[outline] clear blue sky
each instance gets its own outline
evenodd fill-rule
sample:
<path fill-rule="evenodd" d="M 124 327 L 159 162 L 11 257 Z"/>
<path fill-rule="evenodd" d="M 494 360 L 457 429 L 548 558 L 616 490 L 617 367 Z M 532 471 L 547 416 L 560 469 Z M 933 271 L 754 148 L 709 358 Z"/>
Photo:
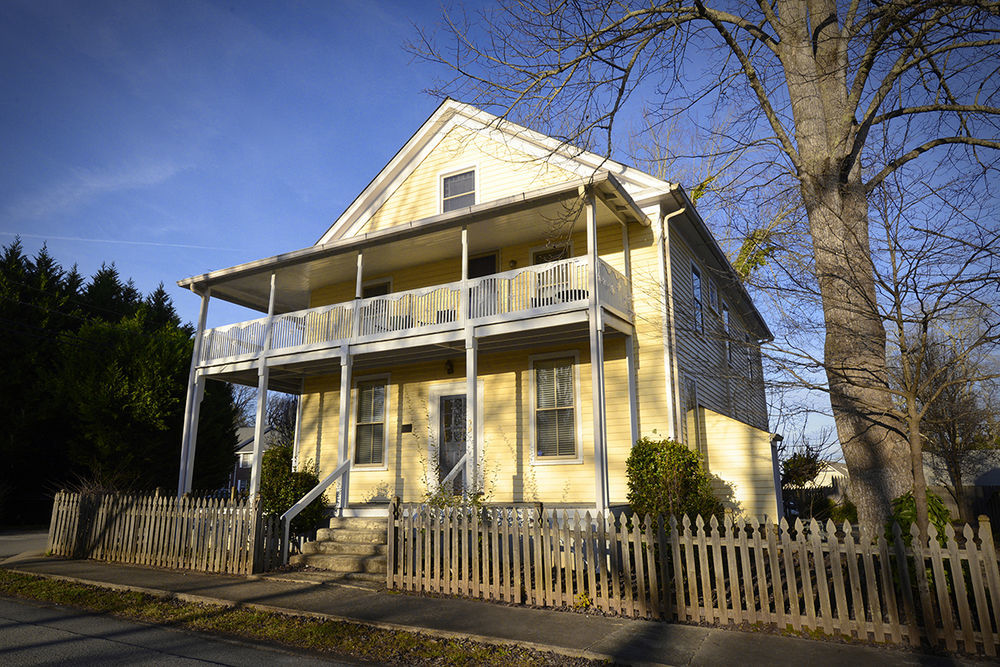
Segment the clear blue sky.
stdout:
<path fill-rule="evenodd" d="M 439 18 L 438 4 L 397 1 L 219 2 L 208 0 L 51 2 L 46 0 L 3 0 L 0 4 L 0 214 L 0 244 L 6 245 L 18 234 L 31 255 L 45 242 L 56 259 L 68 267 L 75 263 L 86 276 L 111 261 L 145 293 L 163 281 L 184 320 L 195 321 L 199 299 L 175 286 L 176 279 L 311 245 L 436 107 L 437 101 L 423 92 L 436 74 L 430 65 L 414 62 L 401 46 L 415 33 L 410 21 L 427 26 Z M 246 311 L 213 300 L 209 326 L 247 318 Z"/>

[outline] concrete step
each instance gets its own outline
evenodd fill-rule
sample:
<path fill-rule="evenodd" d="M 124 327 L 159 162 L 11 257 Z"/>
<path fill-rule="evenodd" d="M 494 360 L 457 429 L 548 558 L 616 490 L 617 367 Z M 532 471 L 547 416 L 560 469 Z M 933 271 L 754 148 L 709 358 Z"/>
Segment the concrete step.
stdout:
<path fill-rule="evenodd" d="M 301 547 L 304 554 L 322 554 L 335 555 L 339 554 L 365 556 L 385 556 L 387 552 L 387 546 L 384 544 L 362 543 L 331 541 L 318 541 L 314 542 L 307 542 Z"/>
<path fill-rule="evenodd" d="M 311 569 L 267 575 L 268 579 L 300 582 L 323 583 L 339 583 L 355 585 L 376 590 L 386 588 L 386 578 L 384 574 L 337 572 L 333 572 Z M 291 564 L 305 565 L 303 563 L 296 563 L 296 559 L 302 556 L 293 556 L 290 560 Z"/>
<path fill-rule="evenodd" d="M 385 534 L 387 530 L 387 519 L 383 518 L 347 517 L 332 517 L 329 521 L 329 528 L 334 529 L 345 529 L 357 531 L 378 532 Z"/>
<path fill-rule="evenodd" d="M 329 541 L 358 543 L 369 544 L 385 544 L 387 537 L 385 530 L 376 531 L 348 529 L 344 528 L 319 528 L 317 532 L 316 542 L 325 542 Z"/>
<path fill-rule="evenodd" d="M 315 554 L 301 554 L 289 559 L 292 564 L 300 566 L 305 565 L 334 572 L 347 573 L 356 573 L 379 574 L 384 576 L 387 570 L 386 556 L 371 556 Z"/>

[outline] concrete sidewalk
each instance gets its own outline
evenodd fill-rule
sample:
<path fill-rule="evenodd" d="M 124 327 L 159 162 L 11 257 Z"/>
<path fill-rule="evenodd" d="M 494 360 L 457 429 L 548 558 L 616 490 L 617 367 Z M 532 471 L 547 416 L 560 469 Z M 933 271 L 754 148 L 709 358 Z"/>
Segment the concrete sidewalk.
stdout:
<path fill-rule="evenodd" d="M 574 656 L 608 660 L 625 664 L 705 665 L 802 664 L 817 667 L 849 664 L 912 665 L 949 665 L 978 663 L 954 658 L 828 641 L 815 641 L 773 635 L 510 606 L 466 599 L 425 597 L 315 581 L 309 573 L 290 573 L 248 578 L 136 567 L 90 561 L 24 557 L 1 564 L 6 568 L 20 572 L 177 597 L 189 601 L 245 605 L 285 613 L 316 615 L 441 636 L 468 638 L 495 643 L 514 643 Z"/>

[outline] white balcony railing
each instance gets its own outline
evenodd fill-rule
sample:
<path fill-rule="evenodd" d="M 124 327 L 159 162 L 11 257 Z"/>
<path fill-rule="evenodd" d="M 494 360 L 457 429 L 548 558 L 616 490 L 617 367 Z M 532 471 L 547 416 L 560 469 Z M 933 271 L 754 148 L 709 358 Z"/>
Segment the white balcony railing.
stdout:
<path fill-rule="evenodd" d="M 272 323 L 270 350 L 281 350 L 333 344 L 358 339 L 373 339 L 429 330 L 456 328 L 461 321 L 462 281 L 276 315 Z M 574 304 L 585 304 L 589 298 L 588 264 L 586 258 L 580 257 L 508 271 L 470 280 L 468 284 L 468 320 L 474 322 L 517 319 L 572 308 Z M 204 331 L 201 363 L 233 358 L 258 356 L 263 350 L 267 318 L 257 319 Z M 627 279 L 603 261 L 598 260 L 598 282 L 602 303 L 627 315 L 631 315 L 631 295 Z"/>

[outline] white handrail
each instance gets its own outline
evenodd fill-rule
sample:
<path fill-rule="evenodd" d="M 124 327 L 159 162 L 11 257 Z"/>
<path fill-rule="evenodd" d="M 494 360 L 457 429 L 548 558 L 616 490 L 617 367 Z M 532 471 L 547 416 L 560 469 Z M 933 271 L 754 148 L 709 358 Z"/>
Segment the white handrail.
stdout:
<path fill-rule="evenodd" d="M 347 459 L 331 473 L 308 492 L 281 516 L 279 520 L 283 523 L 284 537 L 282 545 L 282 557 L 284 565 L 288 563 L 290 523 L 301 511 L 317 498 L 337 479 L 350 470 L 351 466 L 351 460 Z"/>
<path fill-rule="evenodd" d="M 458 281 L 275 315 L 270 342 L 272 351 L 325 343 L 332 344 L 354 338 L 397 334 L 412 329 L 441 325 L 460 325 L 463 282 Z M 500 317 L 515 317 L 521 313 L 539 314 L 550 307 L 561 308 L 570 303 L 585 303 L 588 298 L 589 283 L 586 257 L 575 257 L 548 263 L 519 268 L 468 280 L 467 313 L 469 320 L 485 320 Z M 203 363 L 216 360 L 258 353 L 263 344 L 265 318 L 222 326 L 204 331 L 205 343 L 201 355 Z M 631 289 L 625 277 L 601 259 L 597 266 L 599 290 L 609 304 L 626 313 L 631 313 Z"/>
<path fill-rule="evenodd" d="M 439 488 L 443 488 L 445 485 L 453 480 L 464 465 L 468 456 L 468 452 L 466 452 L 458 461 L 452 469 L 439 484 Z"/>

